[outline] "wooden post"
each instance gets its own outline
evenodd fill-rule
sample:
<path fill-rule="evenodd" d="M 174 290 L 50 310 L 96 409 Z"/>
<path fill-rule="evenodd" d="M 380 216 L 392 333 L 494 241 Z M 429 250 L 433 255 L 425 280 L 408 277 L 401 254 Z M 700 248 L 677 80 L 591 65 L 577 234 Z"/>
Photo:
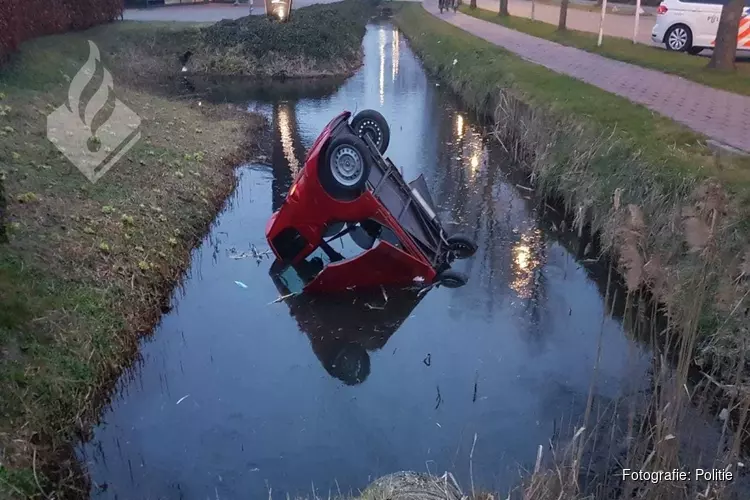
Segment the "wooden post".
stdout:
<path fill-rule="evenodd" d="M 602 45 L 603 35 L 603 29 L 605 18 L 607 4 L 607 0 L 603 0 L 600 21 L 597 46 L 601 46 Z"/>

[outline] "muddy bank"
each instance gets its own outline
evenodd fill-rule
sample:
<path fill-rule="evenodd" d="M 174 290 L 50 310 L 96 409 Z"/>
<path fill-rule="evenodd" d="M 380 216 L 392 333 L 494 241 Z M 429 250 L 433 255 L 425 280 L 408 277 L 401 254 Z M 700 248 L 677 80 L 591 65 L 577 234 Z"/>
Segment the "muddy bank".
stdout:
<path fill-rule="evenodd" d="M 130 33 L 124 31 L 113 54 L 120 64 L 129 67 L 134 76 L 159 77 L 184 73 L 192 75 L 237 76 L 260 79 L 308 78 L 350 76 L 361 66 L 363 56 L 361 46 L 366 24 L 375 12 L 374 2 L 367 0 L 345 0 L 338 3 L 319 5 L 296 9 L 288 22 L 282 23 L 269 20 L 266 16 L 248 16 L 235 20 L 225 20 L 210 26 L 194 26 L 182 27 L 178 24 L 150 23 L 131 23 Z"/>
<path fill-rule="evenodd" d="M 748 202 L 750 179 L 746 162 L 718 166 L 702 138 L 627 101 L 522 61 L 496 47 L 437 20 L 419 6 L 407 5 L 397 15 L 398 23 L 427 67 L 474 108 L 496 122 L 494 136 L 529 176 L 528 183 L 546 194 L 563 198 L 568 211 L 574 214 L 577 231 L 599 233 L 605 251 L 614 251 L 630 291 L 648 289 L 664 306 L 678 329 L 700 330 L 694 361 L 705 369 L 711 367 L 729 376 L 738 362 L 747 363 L 747 351 L 742 345 L 748 333 L 750 307 L 746 301 L 750 285 L 750 263 Z"/>
<path fill-rule="evenodd" d="M 3 111 L 0 155 L 6 195 L 9 242 L 0 248 L 0 498 L 50 497 L 78 498 L 86 487 L 72 454 L 71 441 L 87 432 L 105 402 L 117 376 L 136 358 L 139 337 L 149 332 L 168 305 L 169 296 L 189 262 L 194 245 L 200 241 L 236 184 L 234 169 L 241 162 L 261 156 L 267 143 L 267 122 L 262 116 L 231 106 L 168 98 L 136 83 L 102 51 L 104 63 L 112 73 L 115 98 L 139 116 L 139 134 L 132 148 L 93 184 L 47 138 L 46 115 L 69 100 L 69 83 L 89 58 L 89 38 L 102 47 L 116 47 L 129 26 L 125 23 L 78 33 L 45 37 L 24 44 L 0 75 Z M 89 102 L 103 79 L 100 66 L 79 100 Z"/>

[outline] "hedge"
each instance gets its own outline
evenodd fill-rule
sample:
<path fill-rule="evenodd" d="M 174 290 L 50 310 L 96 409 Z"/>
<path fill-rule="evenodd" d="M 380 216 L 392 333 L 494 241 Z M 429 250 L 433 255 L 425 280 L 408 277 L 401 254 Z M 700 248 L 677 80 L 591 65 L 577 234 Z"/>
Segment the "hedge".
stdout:
<path fill-rule="evenodd" d="M 119 17 L 123 11 L 123 0 L 1 0 L 0 5 L 0 59 L 4 58 L 11 52 L 16 49 L 21 42 L 39 36 L 75 30 L 85 29 L 101 23 L 110 22 Z"/>

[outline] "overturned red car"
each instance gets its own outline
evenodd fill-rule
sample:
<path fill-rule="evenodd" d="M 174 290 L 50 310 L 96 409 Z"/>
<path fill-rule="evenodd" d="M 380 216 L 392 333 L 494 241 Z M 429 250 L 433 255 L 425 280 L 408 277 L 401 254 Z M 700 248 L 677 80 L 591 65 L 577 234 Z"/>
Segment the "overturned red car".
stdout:
<path fill-rule="evenodd" d="M 281 207 L 273 214 L 266 227 L 266 237 L 277 259 L 288 267 L 293 267 L 302 281 L 304 292 L 332 292 L 346 289 L 385 286 L 406 286 L 418 283 L 458 287 L 466 284 L 466 276 L 450 268 L 456 258 L 469 258 L 476 250 L 476 243 L 462 235 L 446 235 L 422 175 L 408 184 L 390 159 L 383 157 L 390 140 L 390 129 L 384 117 L 375 110 L 364 110 L 352 118 L 350 112 L 344 111 L 329 122 L 311 148 Z M 344 243 L 344 236 L 349 236 L 354 245 Z"/>

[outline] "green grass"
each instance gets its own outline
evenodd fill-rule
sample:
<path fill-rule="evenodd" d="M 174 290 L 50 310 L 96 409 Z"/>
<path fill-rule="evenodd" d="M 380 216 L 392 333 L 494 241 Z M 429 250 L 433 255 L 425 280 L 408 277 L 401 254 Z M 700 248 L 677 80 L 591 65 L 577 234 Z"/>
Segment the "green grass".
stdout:
<path fill-rule="evenodd" d="M 597 47 L 597 34 L 571 30 L 560 32 L 555 25 L 522 17 L 502 17 L 491 11 L 482 9 L 471 9 L 465 4 L 459 8 L 465 14 L 535 36 L 618 60 L 680 76 L 692 81 L 716 88 L 750 96 L 750 62 L 737 61 L 737 69 L 735 73 L 711 71 L 706 68 L 708 61 L 707 57 L 693 56 L 683 53 L 670 52 L 658 47 L 652 47 L 641 43 L 633 44 L 631 40 L 615 37 L 605 37 L 601 47 Z"/>
<path fill-rule="evenodd" d="M 56 483 L 69 472 L 56 467 L 70 458 L 73 430 L 96 419 L 97 403 L 136 350 L 139 335 L 149 330 L 160 313 L 160 305 L 189 261 L 191 248 L 202 236 L 234 184 L 233 167 L 246 159 L 264 131 L 264 120 L 258 116 L 207 103 L 200 107 L 185 99 L 170 99 L 152 88 L 150 81 L 138 81 L 132 68 L 142 61 L 128 56 L 123 40 L 170 27 L 132 23 L 119 23 L 82 32 L 40 38 L 24 43 L 0 73 L 0 168 L 7 200 L 8 242 L 0 244 L 0 478 L 0 498 L 13 498 L 39 492 L 38 481 L 48 494 L 78 485 Z M 101 49 L 103 62 L 113 75 L 115 95 L 141 116 L 141 140 L 96 184 L 91 184 L 46 138 L 46 114 L 66 102 L 69 82 L 88 58 L 88 40 L 93 40 Z M 36 478 L 32 472 L 36 455 Z"/>

